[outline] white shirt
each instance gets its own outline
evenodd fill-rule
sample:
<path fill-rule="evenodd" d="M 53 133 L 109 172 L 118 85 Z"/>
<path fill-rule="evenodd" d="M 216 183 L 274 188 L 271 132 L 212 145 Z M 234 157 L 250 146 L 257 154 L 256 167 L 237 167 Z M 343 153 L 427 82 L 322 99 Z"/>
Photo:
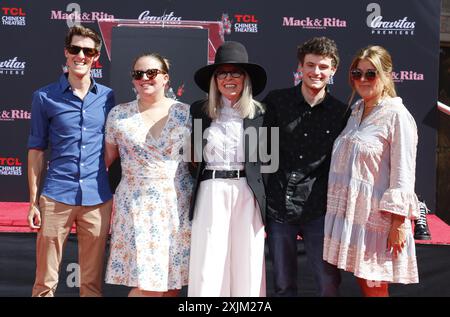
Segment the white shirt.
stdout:
<path fill-rule="evenodd" d="M 222 106 L 219 111 L 219 117 L 211 122 L 211 126 L 205 132 L 207 143 L 204 149 L 203 153 L 206 163 L 206 169 L 221 170 L 243 170 L 245 158 L 244 151 L 244 136 L 243 121 L 238 110 L 232 107 L 230 101 L 222 96 L 221 100 Z"/>

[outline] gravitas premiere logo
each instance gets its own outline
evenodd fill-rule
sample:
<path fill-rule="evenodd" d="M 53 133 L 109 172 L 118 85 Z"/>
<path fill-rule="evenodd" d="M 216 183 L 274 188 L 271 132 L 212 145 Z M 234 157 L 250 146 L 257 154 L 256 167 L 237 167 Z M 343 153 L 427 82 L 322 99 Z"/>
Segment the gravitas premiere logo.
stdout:
<path fill-rule="evenodd" d="M 26 26 L 26 14 L 23 8 L 11 7 L 1 7 L 1 15 L 2 13 L 1 21 L 2 25 L 13 26 Z"/>
<path fill-rule="evenodd" d="M 169 13 L 164 12 L 162 15 L 151 15 L 150 11 L 146 10 L 139 14 L 138 19 L 140 23 L 157 23 L 178 24 L 182 21 L 182 17 L 178 16 L 175 16 L 174 11 L 172 11 Z"/>
<path fill-rule="evenodd" d="M 369 28 L 371 28 L 371 33 L 379 35 L 414 35 L 415 26 L 415 22 L 408 21 L 408 17 L 405 17 L 392 21 L 385 20 L 381 13 L 381 6 L 377 3 L 371 3 L 367 5 L 366 11 L 371 13 L 367 16 L 366 23 Z"/>
<path fill-rule="evenodd" d="M 26 62 L 23 62 L 19 61 L 17 57 L 14 57 L 14 58 L 7 60 L 2 61 L 0 58 L 0 75 L 24 75 Z"/>
<path fill-rule="evenodd" d="M 224 33 L 227 34 L 231 34 L 232 29 L 237 33 L 258 33 L 258 20 L 255 15 L 238 13 L 234 14 L 234 20 L 230 18 L 229 13 L 223 13 L 221 17 L 221 21 L 223 25 Z"/>

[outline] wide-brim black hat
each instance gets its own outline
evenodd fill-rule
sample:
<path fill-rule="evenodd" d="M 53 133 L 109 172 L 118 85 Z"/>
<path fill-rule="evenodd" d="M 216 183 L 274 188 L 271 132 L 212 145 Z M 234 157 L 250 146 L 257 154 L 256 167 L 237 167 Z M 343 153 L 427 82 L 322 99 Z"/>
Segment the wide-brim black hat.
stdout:
<path fill-rule="evenodd" d="M 233 41 L 226 41 L 218 49 L 215 56 L 215 60 L 214 64 L 208 65 L 197 70 L 194 76 L 194 79 L 199 88 L 206 92 L 209 92 L 209 87 L 211 78 L 218 67 L 225 64 L 231 64 L 239 67 L 245 70 L 249 74 L 252 86 L 253 95 L 256 96 L 264 90 L 267 80 L 266 70 L 260 65 L 248 62 L 248 54 L 246 48 L 241 43 Z"/>

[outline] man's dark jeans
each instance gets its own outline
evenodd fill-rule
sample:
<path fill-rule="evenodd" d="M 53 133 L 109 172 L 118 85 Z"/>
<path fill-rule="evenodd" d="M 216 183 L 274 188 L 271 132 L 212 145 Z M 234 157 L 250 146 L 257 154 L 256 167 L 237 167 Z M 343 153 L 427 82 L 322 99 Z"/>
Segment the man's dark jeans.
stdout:
<path fill-rule="evenodd" d="M 338 289 L 341 279 L 339 269 L 323 260 L 324 216 L 302 224 L 297 224 L 279 223 L 269 218 L 267 220 L 267 235 L 270 257 L 273 265 L 275 297 L 288 296 L 293 297 L 298 296 L 297 291 L 297 235 L 300 234 L 303 239 L 307 258 L 313 272 L 315 280 L 318 286 L 320 296 L 338 296 Z"/>

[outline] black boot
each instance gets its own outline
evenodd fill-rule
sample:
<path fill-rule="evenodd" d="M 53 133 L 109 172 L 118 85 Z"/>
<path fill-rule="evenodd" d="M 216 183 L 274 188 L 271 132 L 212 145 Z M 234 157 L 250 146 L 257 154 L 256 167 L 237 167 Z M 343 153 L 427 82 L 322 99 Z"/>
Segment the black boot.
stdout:
<path fill-rule="evenodd" d="M 429 240 L 431 239 L 431 235 L 429 230 L 426 216 L 429 211 L 424 201 L 419 201 L 419 216 L 415 221 L 414 235 L 414 239 L 419 240 Z"/>

